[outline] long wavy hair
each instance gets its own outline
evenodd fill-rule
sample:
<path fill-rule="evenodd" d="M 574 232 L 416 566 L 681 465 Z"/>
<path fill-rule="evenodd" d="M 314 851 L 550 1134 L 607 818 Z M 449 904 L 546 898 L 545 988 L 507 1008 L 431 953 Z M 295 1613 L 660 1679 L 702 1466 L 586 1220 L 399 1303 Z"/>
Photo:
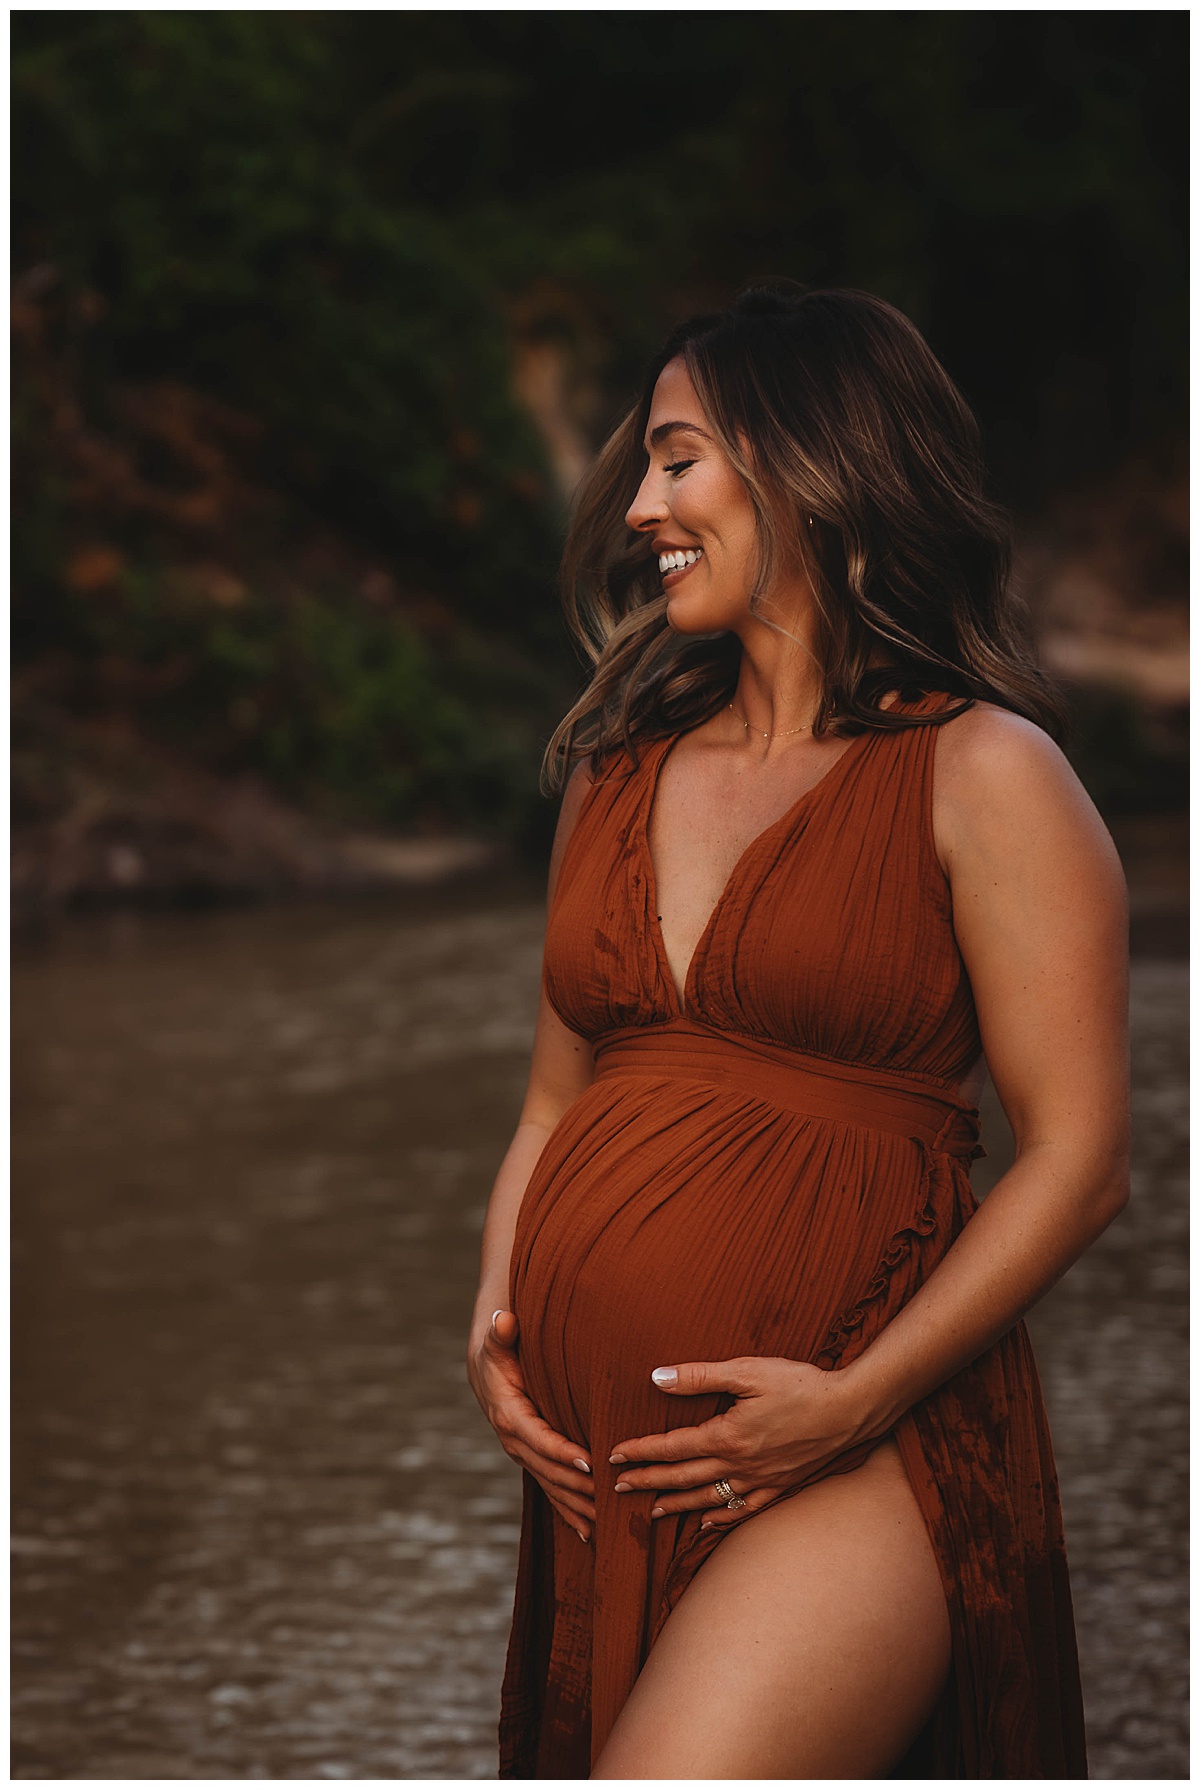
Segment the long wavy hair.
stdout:
<path fill-rule="evenodd" d="M 637 742 L 696 727 L 728 703 L 736 688 L 742 648 L 736 633 L 682 635 L 670 628 L 655 553 L 623 520 L 645 474 L 644 438 L 657 376 L 670 361 L 682 356 L 711 431 L 746 486 L 757 520 L 757 559 L 749 605 L 766 622 L 761 606 L 779 569 L 800 570 L 810 582 L 817 610 L 816 651 L 824 679 L 813 734 L 940 724 L 981 698 L 1023 715 L 1061 742 L 1066 732 L 1066 704 L 1036 660 L 1025 613 L 1010 587 L 1011 531 L 1008 514 L 987 495 L 979 428 L 969 406 L 914 325 L 889 303 L 855 289 L 749 288 L 726 311 L 694 317 L 674 329 L 650 365 L 641 397 L 609 438 L 579 485 L 562 563 L 562 596 L 569 627 L 592 666 L 590 680 L 549 740 L 542 768 L 542 789 L 559 791 L 575 761 L 590 754 L 592 772 L 617 748 L 637 762 Z M 935 716 L 906 716 L 878 707 L 889 689 L 943 691 L 964 701 Z"/>

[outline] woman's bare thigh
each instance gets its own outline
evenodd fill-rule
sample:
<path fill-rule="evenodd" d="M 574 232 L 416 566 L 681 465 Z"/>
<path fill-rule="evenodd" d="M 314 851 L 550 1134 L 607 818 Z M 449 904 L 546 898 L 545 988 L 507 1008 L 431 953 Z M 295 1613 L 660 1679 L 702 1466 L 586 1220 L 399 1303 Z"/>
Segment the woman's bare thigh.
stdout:
<path fill-rule="evenodd" d="M 591 1775 L 598 1778 L 885 1777 L 924 1725 L 944 1684 L 950 1661 L 949 1619 L 936 1558 L 894 1441 L 881 1443 L 859 1470 L 829 1478 L 746 1521 L 731 1532 L 698 1572 L 667 1620 Z"/>

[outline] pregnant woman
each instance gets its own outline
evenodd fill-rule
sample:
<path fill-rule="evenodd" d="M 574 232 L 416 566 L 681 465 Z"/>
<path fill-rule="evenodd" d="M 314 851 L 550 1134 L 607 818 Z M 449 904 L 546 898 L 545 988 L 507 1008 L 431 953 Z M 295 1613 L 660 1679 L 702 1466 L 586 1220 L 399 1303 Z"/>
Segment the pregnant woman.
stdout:
<path fill-rule="evenodd" d="M 862 292 L 755 293 L 678 329 L 581 489 L 566 555 L 567 609 L 595 672 L 547 750 L 564 798 L 552 857 L 542 993 L 527 1098 L 489 1204 L 468 1371 L 484 1411 L 525 1478 L 522 1542 L 501 1717 L 501 1776 L 539 1778 L 1086 1777 L 1080 1686 L 1059 1499 L 1047 1422 L 1023 1315 L 1118 1214 L 1128 1193 L 1127 910 L 1113 842 L 1058 746 L 1060 711 L 1014 617 L 1004 519 L 984 495 L 976 426 L 966 404 L 911 323 Z M 970 1191 L 985 1064 L 1012 1125 L 1017 1159 L 980 1206 Z"/>

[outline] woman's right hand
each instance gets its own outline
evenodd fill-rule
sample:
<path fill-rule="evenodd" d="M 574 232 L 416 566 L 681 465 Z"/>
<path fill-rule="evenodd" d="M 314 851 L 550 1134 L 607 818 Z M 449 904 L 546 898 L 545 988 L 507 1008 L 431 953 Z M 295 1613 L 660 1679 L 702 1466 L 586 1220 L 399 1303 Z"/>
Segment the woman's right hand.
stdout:
<path fill-rule="evenodd" d="M 481 1339 L 473 1340 L 468 1359 L 468 1376 L 472 1389 L 508 1456 L 533 1475 L 553 1506 L 585 1542 L 589 1540 L 595 1517 L 594 1493 L 590 1465 L 580 1447 L 554 1431 L 538 1413 L 526 1391 L 517 1353 L 518 1321 L 513 1311 L 497 1310 Z"/>

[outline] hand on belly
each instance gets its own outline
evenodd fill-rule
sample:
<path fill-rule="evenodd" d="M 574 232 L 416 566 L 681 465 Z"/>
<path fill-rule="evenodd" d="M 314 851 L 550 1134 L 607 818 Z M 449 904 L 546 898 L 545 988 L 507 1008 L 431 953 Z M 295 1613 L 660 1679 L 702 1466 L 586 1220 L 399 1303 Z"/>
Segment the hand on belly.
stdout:
<path fill-rule="evenodd" d="M 724 1524 L 748 1515 L 821 1475 L 837 1460 L 839 1472 L 860 1464 L 885 1432 L 872 1430 L 872 1415 L 854 1380 L 845 1370 L 826 1371 L 807 1363 L 767 1357 L 748 1357 L 722 1362 L 694 1362 L 656 1370 L 654 1384 L 671 1398 L 732 1393 L 732 1407 L 704 1421 L 664 1432 L 629 1437 L 615 1444 L 608 1461 L 621 1469 L 614 1490 L 622 1496 L 637 1492 L 656 1494 L 651 1516 L 705 1509 L 712 1523 Z"/>

